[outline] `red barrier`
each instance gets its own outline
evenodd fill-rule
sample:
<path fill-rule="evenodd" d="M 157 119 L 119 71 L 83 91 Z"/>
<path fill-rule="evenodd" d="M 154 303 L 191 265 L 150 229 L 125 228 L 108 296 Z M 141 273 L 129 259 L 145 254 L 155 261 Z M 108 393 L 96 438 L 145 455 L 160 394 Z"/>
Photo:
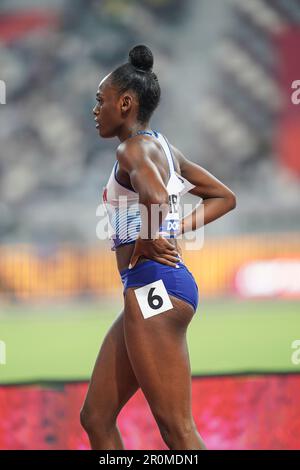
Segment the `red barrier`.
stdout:
<path fill-rule="evenodd" d="M 300 449 L 300 375 L 285 374 L 281 375 L 229 376 L 193 378 L 193 414 L 199 431 L 209 449 Z M 36 385 L 0 386 L 0 449 L 89 449 L 88 439 L 79 424 L 79 413 L 87 388 L 87 383 L 76 383 L 46 386 Z M 121 412 L 118 422 L 127 449 L 157 450 L 166 448 L 143 394 L 139 390 Z"/>

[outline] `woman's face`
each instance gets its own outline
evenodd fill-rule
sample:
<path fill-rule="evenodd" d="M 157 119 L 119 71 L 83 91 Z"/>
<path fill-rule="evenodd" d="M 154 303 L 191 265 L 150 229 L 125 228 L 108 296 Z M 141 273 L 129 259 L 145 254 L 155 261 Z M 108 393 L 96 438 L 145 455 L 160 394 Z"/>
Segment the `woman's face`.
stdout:
<path fill-rule="evenodd" d="M 93 110 L 93 113 L 95 117 L 96 127 L 98 130 L 101 137 L 115 137 L 117 128 L 120 126 L 120 115 L 117 96 L 115 91 L 109 83 L 106 76 L 101 82 L 98 88 L 96 95 L 96 100 L 97 102 Z"/>

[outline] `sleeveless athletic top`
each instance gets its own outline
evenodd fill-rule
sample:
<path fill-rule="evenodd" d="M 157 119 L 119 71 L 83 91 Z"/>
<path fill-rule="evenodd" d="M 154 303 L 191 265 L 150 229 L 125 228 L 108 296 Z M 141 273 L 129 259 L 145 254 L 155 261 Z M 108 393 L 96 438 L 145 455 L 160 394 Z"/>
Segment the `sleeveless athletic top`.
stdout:
<path fill-rule="evenodd" d="M 133 243 L 138 237 L 141 226 L 141 220 L 139 206 L 139 194 L 131 188 L 128 187 L 118 181 L 116 176 L 118 161 L 116 161 L 113 168 L 107 184 L 103 189 L 102 199 L 108 217 L 109 235 L 111 242 L 111 250 L 115 251 L 118 246 Z M 144 134 L 150 135 L 157 139 L 161 145 L 167 158 L 169 169 L 169 179 L 166 187 L 169 195 L 169 211 L 159 228 L 159 234 L 167 238 L 175 238 L 179 230 L 179 207 L 180 197 L 195 186 L 176 172 L 172 153 L 167 139 L 160 133 L 156 131 L 139 131 L 133 135 Z"/>

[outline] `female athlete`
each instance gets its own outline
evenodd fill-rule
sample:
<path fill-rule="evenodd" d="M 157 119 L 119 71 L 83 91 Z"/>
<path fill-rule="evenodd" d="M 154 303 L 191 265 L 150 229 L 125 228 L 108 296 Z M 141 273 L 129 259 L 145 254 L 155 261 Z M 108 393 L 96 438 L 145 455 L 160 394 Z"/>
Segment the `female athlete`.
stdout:
<path fill-rule="evenodd" d="M 160 100 L 160 88 L 156 74 L 152 71 L 153 55 L 148 47 L 139 45 L 130 50 L 128 62 L 120 66 L 101 81 L 96 96 L 97 103 L 93 110 L 98 131 L 102 138 L 117 138 L 121 141 L 116 152 L 116 159 L 111 175 L 103 193 L 103 200 L 110 220 L 112 245 L 123 284 L 124 307 L 105 337 L 95 364 L 88 390 L 80 415 L 81 423 L 88 435 L 92 450 L 125 449 L 117 424 L 117 418 L 121 409 L 140 387 L 148 403 L 167 448 L 179 450 L 207 449 L 197 430 L 192 414 L 191 397 L 191 372 L 186 337 L 187 328 L 192 319 L 198 305 L 198 289 L 193 276 L 184 264 L 176 238 L 179 234 L 198 229 L 196 213 L 200 208 L 204 212 L 203 225 L 213 221 L 234 208 L 236 204 L 234 193 L 216 178 L 197 164 L 190 161 L 159 132 L 151 129 L 149 121 Z M 179 197 L 187 191 L 202 198 L 202 203 L 182 219 L 178 217 Z M 158 217 L 153 217 L 152 208 L 158 208 Z"/>

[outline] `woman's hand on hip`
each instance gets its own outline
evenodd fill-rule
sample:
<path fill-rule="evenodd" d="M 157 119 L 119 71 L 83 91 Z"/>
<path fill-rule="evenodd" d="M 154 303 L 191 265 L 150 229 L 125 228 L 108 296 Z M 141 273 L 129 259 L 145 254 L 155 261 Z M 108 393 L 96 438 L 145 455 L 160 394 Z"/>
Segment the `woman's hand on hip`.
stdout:
<path fill-rule="evenodd" d="M 152 239 L 147 239 L 139 238 L 136 240 L 135 247 L 130 260 L 129 269 L 133 268 L 137 262 L 139 257 L 143 256 L 149 259 L 171 266 L 175 267 L 179 261 L 181 257 L 181 249 L 180 253 L 173 244 L 165 238 L 159 236 L 158 238 Z"/>

